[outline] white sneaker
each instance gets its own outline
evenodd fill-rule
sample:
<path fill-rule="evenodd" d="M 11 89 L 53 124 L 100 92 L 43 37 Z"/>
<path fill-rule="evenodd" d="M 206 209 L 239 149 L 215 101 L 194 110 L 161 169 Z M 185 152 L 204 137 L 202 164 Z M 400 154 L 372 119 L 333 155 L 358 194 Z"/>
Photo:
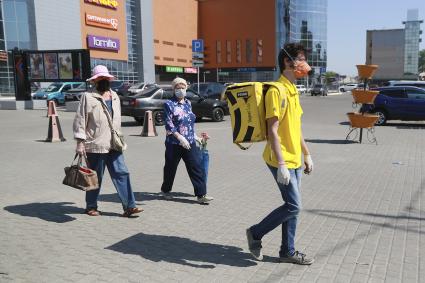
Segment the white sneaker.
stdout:
<path fill-rule="evenodd" d="M 164 199 L 169 200 L 173 199 L 173 195 L 172 197 L 171 193 L 165 192 L 160 192 L 160 194 Z"/>
<path fill-rule="evenodd" d="M 213 200 L 214 200 L 214 198 L 206 195 L 202 196 L 198 196 L 197 198 L 197 201 L 201 204 L 205 204 Z"/>

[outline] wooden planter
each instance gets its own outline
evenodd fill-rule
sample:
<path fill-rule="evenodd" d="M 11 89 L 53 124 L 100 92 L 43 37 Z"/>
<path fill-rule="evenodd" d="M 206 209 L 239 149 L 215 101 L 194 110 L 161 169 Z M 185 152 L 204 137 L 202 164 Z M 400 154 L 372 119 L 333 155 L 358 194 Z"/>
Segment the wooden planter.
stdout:
<path fill-rule="evenodd" d="M 347 115 L 350 121 L 351 127 L 356 128 L 370 128 L 374 126 L 379 117 L 378 115 L 368 114 L 357 113 L 353 112 L 348 112 Z"/>
<path fill-rule="evenodd" d="M 352 91 L 352 95 L 355 103 L 364 104 L 373 104 L 376 97 L 379 93 L 379 91 L 374 91 L 358 89 L 353 89 Z"/>
<path fill-rule="evenodd" d="M 378 67 L 378 65 L 356 65 L 358 70 L 358 74 L 360 78 L 365 79 L 371 79 L 376 71 Z"/>

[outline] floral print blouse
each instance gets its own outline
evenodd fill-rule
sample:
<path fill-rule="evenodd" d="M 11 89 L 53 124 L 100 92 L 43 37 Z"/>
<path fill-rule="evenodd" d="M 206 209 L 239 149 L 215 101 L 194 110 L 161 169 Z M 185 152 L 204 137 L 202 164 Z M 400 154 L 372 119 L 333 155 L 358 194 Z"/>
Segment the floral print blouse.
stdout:
<path fill-rule="evenodd" d="M 191 104 L 189 100 L 185 99 L 184 100 L 185 103 L 178 102 L 177 98 L 173 97 L 164 104 L 165 124 L 166 134 L 167 134 L 166 138 L 165 143 L 174 144 L 179 144 L 180 142 L 174 137 L 173 133 L 178 132 L 186 138 L 190 144 L 195 143 L 194 125 L 196 117 L 192 110 Z"/>

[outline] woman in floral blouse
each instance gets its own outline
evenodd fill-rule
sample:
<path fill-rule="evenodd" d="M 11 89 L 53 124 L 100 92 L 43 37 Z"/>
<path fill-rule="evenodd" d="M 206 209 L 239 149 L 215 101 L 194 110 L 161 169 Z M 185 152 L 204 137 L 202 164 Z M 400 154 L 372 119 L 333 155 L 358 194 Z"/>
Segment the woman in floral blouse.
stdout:
<path fill-rule="evenodd" d="M 164 177 L 161 189 L 162 194 L 166 200 L 172 199 L 171 191 L 178 165 L 181 158 L 185 162 L 186 168 L 194 188 L 194 192 L 199 203 L 206 204 L 214 199 L 211 197 L 207 196 L 205 177 L 205 173 L 201 164 L 199 148 L 196 145 L 196 141 L 201 139 L 195 135 L 194 126 L 196 117 L 192 111 L 191 103 L 186 97 L 187 82 L 181 78 L 175 78 L 172 83 L 174 94 L 173 98 L 167 101 L 164 106 L 166 135 L 165 146 L 166 146 L 165 155 Z"/>

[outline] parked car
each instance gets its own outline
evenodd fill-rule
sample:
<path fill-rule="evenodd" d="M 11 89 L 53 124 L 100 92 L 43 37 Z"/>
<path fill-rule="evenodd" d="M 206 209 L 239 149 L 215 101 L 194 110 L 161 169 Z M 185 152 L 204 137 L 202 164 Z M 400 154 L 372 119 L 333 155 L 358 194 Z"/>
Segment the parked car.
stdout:
<path fill-rule="evenodd" d="M 339 87 L 339 91 L 342 92 L 350 91 L 358 87 L 358 84 L 354 83 L 349 83 L 351 84 L 346 84 L 342 86 Z"/>
<path fill-rule="evenodd" d="M 311 90 L 311 95 L 314 96 L 319 95 L 323 96 L 327 96 L 328 92 L 328 90 L 326 86 L 322 84 L 315 84 Z"/>
<path fill-rule="evenodd" d="M 173 98 L 173 88 L 169 85 L 156 85 L 155 87 L 146 89 L 141 93 L 133 96 L 121 97 L 121 111 L 123 116 L 129 116 L 134 117 L 135 120 L 141 123 L 147 110 L 151 110 L 153 113 L 153 118 L 156 125 L 164 125 L 164 120 L 163 106 L 167 99 Z M 192 102 L 192 109 L 198 120 L 204 117 L 210 118 L 214 121 L 222 121 L 225 115 L 229 115 L 229 110 L 226 102 L 214 99 L 206 98 L 190 89 L 188 89 L 186 97 Z"/>
<path fill-rule="evenodd" d="M 83 93 L 88 91 L 91 88 L 89 84 L 83 83 L 81 85 L 76 88 L 74 88 L 64 92 L 66 102 L 67 101 L 79 101 Z"/>
<path fill-rule="evenodd" d="M 82 84 L 81 82 L 75 83 L 77 82 L 56 82 L 58 83 L 53 83 L 48 86 L 44 91 L 38 92 L 33 95 L 33 99 L 38 100 L 55 101 L 56 104 L 64 104 L 65 102 L 65 92 L 78 87 Z"/>
<path fill-rule="evenodd" d="M 130 83 L 117 80 L 114 80 L 110 82 L 110 86 L 113 91 L 115 91 L 118 95 L 122 96 L 126 96 L 127 94 L 128 89 L 132 86 L 131 85 Z"/>
<path fill-rule="evenodd" d="M 223 84 L 215 82 L 206 82 L 204 83 L 200 83 L 199 86 L 199 92 L 203 97 L 207 98 L 216 99 L 220 99 L 226 88 Z M 198 92 L 198 83 L 194 83 L 189 86 L 189 89 L 193 90 L 194 92 Z"/>
<path fill-rule="evenodd" d="M 147 88 L 151 88 L 157 85 L 153 83 L 149 83 L 141 82 L 142 83 L 138 83 L 128 88 L 127 93 L 127 95 L 135 95 L 140 93 Z"/>
<path fill-rule="evenodd" d="M 44 88 L 40 88 L 36 90 L 31 92 L 31 96 L 33 99 L 35 95 L 39 96 L 41 92 L 42 93 L 43 93 L 45 92 L 47 88 L 45 86 Z"/>
<path fill-rule="evenodd" d="M 307 90 L 305 86 L 303 85 L 296 85 L 297 88 L 300 94 L 305 94 Z"/>
<path fill-rule="evenodd" d="M 425 89 L 425 81 L 411 81 L 403 80 L 399 81 L 391 80 L 384 84 L 386 86 L 412 86 L 421 88 Z"/>
<path fill-rule="evenodd" d="M 408 86 L 406 87 L 397 86 L 393 87 L 384 87 L 372 89 L 380 91 L 376 97 L 373 105 L 363 105 L 361 110 L 379 115 L 379 118 L 375 125 L 384 125 L 389 120 L 404 120 L 408 121 L 419 120 L 425 120 L 425 90 L 421 88 Z"/>

